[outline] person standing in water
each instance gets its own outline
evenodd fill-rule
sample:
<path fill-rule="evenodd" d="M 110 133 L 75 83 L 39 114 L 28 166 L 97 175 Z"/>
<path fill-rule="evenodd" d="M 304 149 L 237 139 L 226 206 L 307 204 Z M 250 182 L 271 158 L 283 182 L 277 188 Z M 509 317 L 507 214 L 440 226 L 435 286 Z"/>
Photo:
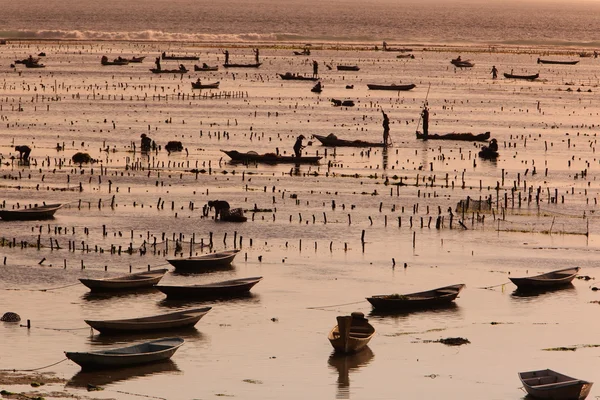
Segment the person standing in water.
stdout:
<path fill-rule="evenodd" d="M 427 105 L 428 104 L 425 104 L 422 111 L 421 115 L 423 120 L 423 133 L 426 137 L 428 135 L 429 115 L 429 111 Z"/>
<path fill-rule="evenodd" d="M 259 64 L 259 50 L 257 47 L 255 50 L 254 48 L 255 58 L 256 64 Z"/>
<path fill-rule="evenodd" d="M 226 65 L 229 64 L 229 54 L 228 50 L 226 50 L 222 53 L 225 55 L 225 63 Z"/>
<path fill-rule="evenodd" d="M 303 139 L 306 138 L 302 135 L 299 135 L 293 147 L 294 151 L 296 157 L 301 157 L 301 152 L 304 147 L 302 143 Z"/>
<path fill-rule="evenodd" d="M 318 62 L 315 60 L 314 59 L 312 64 L 313 66 L 313 77 L 318 77 Z"/>
<path fill-rule="evenodd" d="M 492 78 L 495 79 L 497 78 L 498 71 L 496 67 L 495 68 L 495 64 L 492 68 L 491 72 L 492 74 Z"/>
<path fill-rule="evenodd" d="M 390 131 L 389 124 L 389 118 L 387 114 L 381 109 L 382 114 L 383 116 L 383 120 L 382 124 L 383 128 L 383 145 L 387 147 L 389 143 L 389 129 Z"/>

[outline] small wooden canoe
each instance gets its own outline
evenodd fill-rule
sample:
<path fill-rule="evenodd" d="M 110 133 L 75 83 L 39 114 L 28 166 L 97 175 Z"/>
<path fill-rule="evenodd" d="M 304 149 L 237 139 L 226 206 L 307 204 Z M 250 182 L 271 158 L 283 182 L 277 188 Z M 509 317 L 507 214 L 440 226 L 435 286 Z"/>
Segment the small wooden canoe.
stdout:
<path fill-rule="evenodd" d="M 563 286 L 571 283 L 576 276 L 580 269 L 579 267 L 572 267 L 553 271 L 546 273 L 530 277 L 513 278 L 509 278 L 520 290 L 527 289 L 546 288 Z"/>
<path fill-rule="evenodd" d="M 355 65 L 337 65 L 336 67 L 338 71 L 358 71 L 360 70 L 359 66 Z"/>
<path fill-rule="evenodd" d="M 220 84 L 220 81 L 219 81 L 212 83 L 204 84 L 197 82 L 193 82 L 191 83 L 192 87 L 192 89 L 218 89 Z"/>
<path fill-rule="evenodd" d="M 125 367 L 142 364 L 165 360 L 171 358 L 178 348 L 185 342 L 183 338 L 166 338 L 154 341 L 146 342 L 132 346 L 91 352 L 65 352 L 66 357 L 81 366 L 83 370 L 96 369 Z"/>
<path fill-rule="evenodd" d="M 375 310 L 405 310 L 421 308 L 431 308 L 446 305 L 454 301 L 465 286 L 464 284 L 457 284 L 426 291 L 413 293 L 402 295 L 397 294 L 387 295 L 377 295 L 367 298 Z"/>
<path fill-rule="evenodd" d="M 455 132 L 439 134 L 432 134 L 430 133 L 426 135 L 424 133 L 417 131 L 416 134 L 417 139 L 424 140 L 448 140 L 471 141 L 486 141 L 490 139 L 491 134 L 490 132 L 486 132 L 478 134 L 474 134 L 469 132 L 459 133 Z"/>
<path fill-rule="evenodd" d="M 244 153 L 241 153 L 235 150 L 225 151 L 227 150 L 220 150 L 231 158 L 232 162 L 253 163 L 280 164 L 278 163 L 297 164 L 317 164 L 322 157 L 318 156 L 303 156 L 299 157 L 293 156 L 283 156 L 273 153 L 259 154 L 253 151 Z"/>
<path fill-rule="evenodd" d="M 134 56 L 129 59 L 126 59 L 131 63 L 142 63 L 146 57 L 147 56 L 143 56 L 137 57 Z"/>
<path fill-rule="evenodd" d="M 348 354 L 357 352 L 365 348 L 375 333 L 375 329 L 368 321 L 361 312 L 354 312 L 349 316 L 337 316 L 338 323 L 329 333 L 328 338 L 335 351 L 341 353 Z"/>
<path fill-rule="evenodd" d="M 28 208 L 16 209 L 11 210 L 5 209 L 0 209 L 0 218 L 5 221 L 28 220 L 34 220 L 53 219 L 55 212 L 63 206 L 63 204 L 58 203 L 56 204 L 51 204 L 40 206 Z"/>
<path fill-rule="evenodd" d="M 202 66 L 194 65 L 194 71 L 202 71 L 206 72 L 207 71 L 218 71 L 218 66 Z"/>
<path fill-rule="evenodd" d="M 93 291 L 111 291 L 128 290 L 152 287 L 158 283 L 169 269 L 158 269 L 143 272 L 125 275 L 111 278 L 98 279 L 80 278 L 80 282 L 89 288 Z"/>
<path fill-rule="evenodd" d="M 284 74 L 278 73 L 277 75 L 283 80 L 291 80 L 310 81 L 317 81 L 319 78 L 313 76 L 303 75 L 287 72 Z"/>
<path fill-rule="evenodd" d="M 368 88 L 371 90 L 386 90 L 403 91 L 407 91 L 412 89 L 416 87 L 416 85 L 414 84 L 399 85 L 395 84 L 386 85 L 372 84 L 367 84 Z"/>
<path fill-rule="evenodd" d="M 212 307 L 200 308 L 180 311 L 164 314 L 152 316 L 127 319 L 111 320 L 85 320 L 86 323 L 96 330 L 103 334 L 121 334 L 137 332 L 149 332 L 171 330 L 187 328 L 194 326 L 200 319 L 210 311 Z"/>
<path fill-rule="evenodd" d="M 340 139 L 334 136 L 330 135 L 326 136 L 314 134 L 313 135 L 323 146 L 336 147 L 386 147 L 382 142 L 371 142 L 360 140 L 348 140 Z"/>
<path fill-rule="evenodd" d="M 534 80 L 538 78 L 539 78 L 539 73 L 531 75 L 520 75 L 514 74 L 504 73 L 505 78 L 512 79 L 530 80 Z"/>
<path fill-rule="evenodd" d="M 582 400 L 586 398 L 590 392 L 593 382 L 573 378 L 559 373 L 549 369 L 535 371 L 521 372 L 518 374 L 524 388 L 529 395 L 537 399 L 558 400 Z"/>
<path fill-rule="evenodd" d="M 231 63 L 227 63 L 229 64 L 224 64 L 222 65 L 226 68 L 257 68 L 261 66 L 263 64 L 261 63 L 241 64 Z"/>
<path fill-rule="evenodd" d="M 161 57 L 164 60 L 199 60 L 199 57 L 197 56 L 188 56 L 174 55 L 170 55 L 162 54 Z"/>
<path fill-rule="evenodd" d="M 151 68 L 150 71 L 157 74 L 164 73 L 183 74 L 188 72 L 188 70 L 186 68 L 182 69 L 171 69 L 173 70 L 163 69 Z"/>
<path fill-rule="evenodd" d="M 537 61 L 538 64 L 549 64 L 568 65 L 573 65 L 577 64 L 580 60 L 573 60 L 575 61 L 567 60 L 550 60 L 542 59 L 538 58 Z"/>
<path fill-rule="evenodd" d="M 165 294 L 169 299 L 174 298 L 184 299 L 189 298 L 214 298 L 238 296 L 249 292 L 253 286 L 257 284 L 263 277 L 250 277 L 218 282 L 203 284 L 182 286 L 166 285 L 157 285 L 156 288 Z"/>
<path fill-rule="evenodd" d="M 175 270 L 200 271 L 216 267 L 229 266 L 237 254 L 241 250 L 237 249 L 219 252 L 185 258 L 173 259 L 166 260 L 177 269 Z"/>

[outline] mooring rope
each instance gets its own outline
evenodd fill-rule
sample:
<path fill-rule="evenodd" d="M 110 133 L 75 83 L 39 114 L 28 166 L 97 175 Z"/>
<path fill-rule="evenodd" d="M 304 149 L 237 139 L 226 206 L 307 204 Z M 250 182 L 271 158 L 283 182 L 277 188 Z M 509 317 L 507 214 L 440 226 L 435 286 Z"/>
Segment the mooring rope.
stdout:
<path fill-rule="evenodd" d="M 30 372 L 39 370 L 43 369 L 48 368 L 61 363 L 67 360 L 68 360 L 68 358 L 64 358 L 64 359 L 49 365 L 37 368 L 31 369 L 0 369 L 0 371 L 4 371 L 21 372 Z"/>
<path fill-rule="evenodd" d="M 307 309 L 320 309 L 336 307 L 348 305 L 352 305 L 362 303 L 365 301 L 358 301 L 356 302 L 347 303 L 334 305 L 325 306 L 311 307 L 307 307 Z"/>
<path fill-rule="evenodd" d="M 500 284 L 491 286 L 483 287 L 478 287 L 475 289 L 484 289 L 488 290 L 491 289 L 511 283 L 511 281 Z"/>

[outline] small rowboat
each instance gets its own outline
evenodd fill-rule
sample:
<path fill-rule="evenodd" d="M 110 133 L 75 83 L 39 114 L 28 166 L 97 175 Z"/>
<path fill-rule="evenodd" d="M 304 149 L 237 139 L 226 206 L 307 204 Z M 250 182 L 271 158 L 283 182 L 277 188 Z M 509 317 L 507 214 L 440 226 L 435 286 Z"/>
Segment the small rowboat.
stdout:
<path fill-rule="evenodd" d="M 131 63 L 142 63 L 145 58 L 145 56 L 135 57 L 135 56 L 127 60 Z"/>
<path fill-rule="evenodd" d="M 319 78 L 311 76 L 304 75 L 300 75 L 295 73 L 286 72 L 285 74 L 276 74 L 283 80 L 291 80 L 312 81 L 317 81 Z"/>
<path fill-rule="evenodd" d="M 525 390 L 529 395 L 537 399 L 558 400 L 582 400 L 587 397 L 591 389 L 593 382 L 573 378 L 559 373 L 552 370 L 547 369 L 537 371 L 521 372 L 518 374 Z"/>
<path fill-rule="evenodd" d="M 207 66 L 209 65 L 203 66 L 194 65 L 194 71 L 218 71 L 218 66 Z"/>
<path fill-rule="evenodd" d="M 504 73 L 505 78 L 510 79 L 515 79 L 530 80 L 534 80 L 538 78 L 539 78 L 539 73 L 531 75 L 520 75 L 514 74 Z"/>
<path fill-rule="evenodd" d="M 263 64 L 261 63 L 243 64 L 227 63 L 229 64 L 224 64 L 222 65 L 226 68 L 257 68 L 261 66 Z"/>
<path fill-rule="evenodd" d="M 475 134 L 467 132 L 463 133 L 458 133 L 454 132 L 442 134 L 429 134 L 425 135 L 424 133 L 417 131 L 416 134 L 417 139 L 426 140 L 449 140 L 472 141 L 488 141 L 491 135 L 490 132 L 486 132 L 479 134 Z"/>
<path fill-rule="evenodd" d="M 0 218 L 5 221 L 28 220 L 34 220 L 53 219 L 55 212 L 63 206 L 63 204 L 58 203 L 56 204 L 51 204 L 40 206 L 28 208 L 10 210 L 4 209 L 0 209 Z"/>
<path fill-rule="evenodd" d="M 196 82 L 192 82 L 191 84 L 193 89 L 218 89 L 220 84 L 220 80 L 216 82 L 207 84 L 204 84 Z"/>
<path fill-rule="evenodd" d="M 230 265 L 237 254 L 240 250 L 236 249 L 226 251 L 179 259 L 168 259 L 167 261 L 174 266 L 176 270 L 199 271 L 216 267 L 222 267 Z"/>
<path fill-rule="evenodd" d="M 239 296 L 250 291 L 252 287 L 262 280 L 262 277 L 251 277 L 249 278 L 243 278 L 207 284 L 189 285 L 185 286 L 163 285 L 157 285 L 156 288 L 168 296 L 166 298 L 177 298 L 181 299 L 192 298 L 215 298 Z"/>
<path fill-rule="evenodd" d="M 558 287 L 571 283 L 576 276 L 580 268 L 578 267 L 571 267 L 542 274 L 530 277 L 514 278 L 510 277 L 509 279 L 521 290 L 528 289 Z"/>
<path fill-rule="evenodd" d="M 79 365 L 85 370 L 94 369 L 115 368 L 124 367 L 155 362 L 169 359 L 184 342 L 183 338 L 167 338 L 138 344 L 132 346 L 92 352 L 65 352 L 66 357 Z"/>
<path fill-rule="evenodd" d="M 120 66 L 127 65 L 129 64 L 129 60 L 120 57 L 110 61 L 107 56 L 103 56 L 101 59 L 101 64 L 106 66 L 113 65 Z"/>
<path fill-rule="evenodd" d="M 273 153 L 259 154 L 253 151 L 244 153 L 241 153 L 235 150 L 225 151 L 227 150 L 220 150 L 231 158 L 232 162 L 253 163 L 257 163 L 276 164 L 280 163 L 295 164 L 317 164 L 322 157 L 318 156 L 303 156 L 299 157 L 293 156 L 283 156 Z"/>
<path fill-rule="evenodd" d="M 354 312 L 349 316 L 338 316 L 337 319 L 338 324 L 330 331 L 328 338 L 336 352 L 348 354 L 357 352 L 365 348 L 375 333 L 375 329 L 368 321 L 361 312 Z"/>
<path fill-rule="evenodd" d="M 394 84 L 386 85 L 371 84 L 367 84 L 368 88 L 371 90 L 388 90 L 403 91 L 407 91 L 412 89 L 416 87 L 416 85 L 414 84 L 398 85 Z"/>
<path fill-rule="evenodd" d="M 175 74 L 179 73 L 183 74 L 188 72 L 189 71 L 185 68 L 175 69 L 170 70 L 166 69 L 151 68 L 150 71 L 153 73 L 159 74 L 160 73 L 171 73 Z"/>
<path fill-rule="evenodd" d="M 569 65 L 573 65 L 577 64 L 580 60 L 569 61 L 571 60 L 547 60 L 538 58 L 537 61 L 538 64 L 550 64 Z"/>
<path fill-rule="evenodd" d="M 403 295 L 394 294 L 392 295 L 378 295 L 366 298 L 376 310 L 404 310 L 422 308 L 429 308 L 446 305 L 454 301 L 465 286 L 464 284 L 457 284 L 431 290 Z"/>
<path fill-rule="evenodd" d="M 356 65 L 337 65 L 337 67 L 336 67 L 338 71 L 358 71 L 361 69 Z"/>
<path fill-rule="evenodd" d="M 171 55 L 167 55 L 163 53 L 160 57 L 164 60 L 199 60 L 199 57 L 197 56 L 185 56 Z"/>
<path fill-rule="evenodd" d="M 337 138 L 335 135 L 331 134 L 327 136 L 312 134 L 323 146 L 336 147 L 385 147 L 384 143 L 378 142 L 371 142 L 360 140 L 346 140 Z"/>
<path fill-rule="evenodd" d="M 100 279 L 87 279 L 83 278 L 79 279 L 81 283 L 91 289 L 91 291 L 109 291 L 128 290 L 152 287 L 158 283 L 169 269 L 158 269 L 110 278 Z"/>
<path fill-rule="evenodd" d="M 103 334 L 120 334 L 138 332 L 149 332 L 179 329 L 192 327 L 205 315 L 210 311 L 212 307 L 199 308 L 152 316 L 128 319 L 112 320 L 85 320 L 86 323 L 96 330 Z"/>

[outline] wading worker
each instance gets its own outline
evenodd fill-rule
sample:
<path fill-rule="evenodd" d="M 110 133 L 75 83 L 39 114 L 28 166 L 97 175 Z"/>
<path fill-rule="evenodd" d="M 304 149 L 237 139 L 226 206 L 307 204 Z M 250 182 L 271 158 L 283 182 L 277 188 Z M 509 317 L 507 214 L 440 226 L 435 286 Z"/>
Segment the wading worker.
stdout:
<path fill-rule="evenodd" d="M 297 138 L 295 143 L 293 147 L 294 152 L 296 157 L 301 157 L 301 153 L 302 149 L 306 146 L 303 146 L 302 142 L 305 137 L 303 135 L 299 135 Z"/>

